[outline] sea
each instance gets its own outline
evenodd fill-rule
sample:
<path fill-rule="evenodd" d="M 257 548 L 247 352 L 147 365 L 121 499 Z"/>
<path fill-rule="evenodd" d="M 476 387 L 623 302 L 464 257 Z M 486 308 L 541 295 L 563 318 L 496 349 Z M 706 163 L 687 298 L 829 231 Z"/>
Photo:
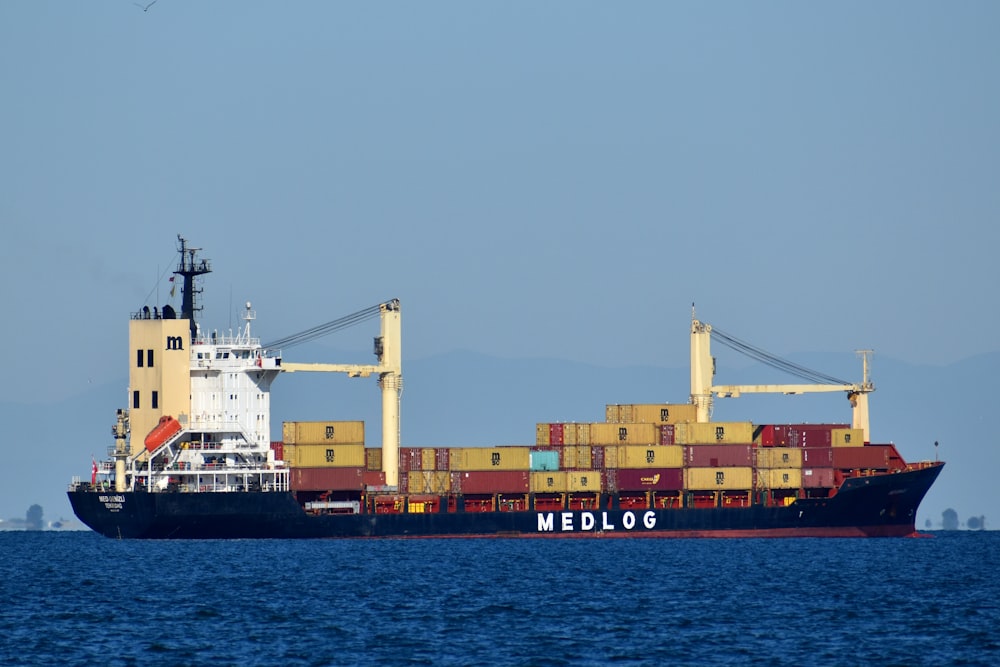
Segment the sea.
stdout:
<path fill-rule="evenodd" d="M 304 665 L 538 665 L 1000 665 L 1000 532 L 937 532 L 923 538 L 855 539 L 525 539 L 118 541 L 83 532 L 0 532 L 0 665 Z"/>

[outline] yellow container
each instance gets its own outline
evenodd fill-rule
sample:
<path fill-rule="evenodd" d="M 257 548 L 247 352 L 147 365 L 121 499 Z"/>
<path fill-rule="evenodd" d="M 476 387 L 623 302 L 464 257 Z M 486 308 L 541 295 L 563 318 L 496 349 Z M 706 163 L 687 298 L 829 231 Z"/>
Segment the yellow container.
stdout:
<path fill-rule="evenodd" d="M 654 445 L 660 442 L 659 424 L 643 423 L 591 423 L 590 428 L 590 436 L 591 444 L 610 445 Z"/>
<path fill-rule="evenodd" d="M 676 424 L 674 428 L 674 444 L 686 444 L 690 445 L 701 444 L 749 444 L 753 442 L 753 424 L 749 422 L 712 422 L 700 423 L 693 422 Z"/>
<path fill-rule="evenodd" d="M 561 467 L 566 469 L 577 468 L 590 468 L 592 464 L 591 450 L 590 446 L 582 445 L 565 446 L 562 451 L 562 460 Z"/>
<path fill-rule="evenodd" d="M 353 443 L 355 444 L 302 445 L 284 446 L 283 455 L 286 462 L 293 467 L 311 468 L 334 467 L 366 467 L 366 451 L 363 443 Z"/>
<path fill-rule="evenodd" d="M 422 448 L 421 453 L 421 468 L 425 471 L 433 471 L 437 469 L 436 450 L 433 448 Z"/>
<path fill-rule="evenodd" d="M 593 491 L 598 492 L 602 490 L 601 475 L 600 471 L 593 470 L 566 471 L 566 490 L 570 492 L 580 492 Z"/>
<path fill-rule="evenodd" d="M 769 448 L 756 448 L 756 452 L 757 468 L 765 469 L 801 468 L 802 464 L 802 450 L 798 448 L 782 447 L 777 447 Z"/>
<path fill-rule="evenodd" d="M 578 423 L 573 425 L 577 432 L 576 439 L 576 443 L 578 446 L 583 445 L 590 445 L 591 441 L 590 437 L 591 425 L 588 423 Z"/>
<path fill-rule="evenodd" d="M 283 422 L 282 428 L 283 440 L 286 444 L 298 445 L 307 444 L 329 444 L 364 443 L 365 439 L 363 421 L 323 421 L 321 422 Z"/>
<path fill-rule="evenodd" d="M 549 423 L 536 423 L 536 445 L 550 445 L 550 432 Z"/>
<path fill-rule="evenodd" d="M 801 469 L 785 468 L 786 469 L 776 468 L 767 470 L 758 470 L 758 484 L 759 488 L 768 489 L 799 489 L 802 485 Z"/>
<path fill-rule="evenodd" d="M 382 448 L 367 448 L 365 451 L 366 462 L 365 466 L 368 471 L 382 471 Z"/>
<path fill-rule="evenodd" d="M 478 447 L 450 448 L 450 470 L 458 471 L 502 470 L 513 471 L 530 469 L 530 448 L 521 446 L 510 446 L 506 447 L 482 448 Z"/>
<path fill-rule="evenodd" d="M 611 445 L 609 446 L 604 446 L 604 467 L 606 468 L 613 469 L 618 468 L 618 454 L 620 447 Z"/>
<path fill-rule="evenodd" d="M 685 468 L 685 489 L 690 490 L 749 490 L 753 488 L 753 469 L 749 467 L 692 468 Z"/>
<path fill-rule="evenodd" d="M 674 445 L 670 446 L 655 446 L 619 446 L 617 454 L 617 468 L 678 468 L 683 467 L 684 463 L 683 447 Z"/>
<path fill-rule="evenodd" d="M 531 473 L 530 482 L 530 491 L 534 493 L 559 493 L 567 491 L 567 473 L 562 471 L 549 471 L 545 472 L 535 472 Z"/>
<path fill-rule="evenodd" d="M 697 408 L 692 404 L 607 404 L 606 408 L 606 423 L 638 423 L 675 424 L 695 421 Z"/>
<path fill-rule="evenodd" d="M 862 429 L 853 429 L 835 428 L 831 430 L 832 447 L 859 447 L 864 446 L 864 437 Z"/>
<path fill-rule="evenodd" d="M 410 494 L 430 494 L 445 495 L 449 493 L 451 480 L 450 473 L 446 471 L 423 470 L 425 471 L 409 471 L 407 479 L 407 492 Z"/>

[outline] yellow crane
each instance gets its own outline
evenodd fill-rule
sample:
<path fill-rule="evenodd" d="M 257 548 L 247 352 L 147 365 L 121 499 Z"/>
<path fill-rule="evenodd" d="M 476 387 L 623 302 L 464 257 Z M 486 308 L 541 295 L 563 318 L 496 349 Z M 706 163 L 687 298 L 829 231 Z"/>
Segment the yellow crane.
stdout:
<path fill-rule="evenodd" d="M 857 350 L 863 361 L 863 379 L 861 383 L 847 383 L 810 371 L 812 376 L 824 380 L 823 383 L 805 384 L 714 385 L 715 363 L 711 353 L 712 326 L 697 319 L 692 307 L 691 348 L 691 401 L 697 408 L 697 422 L 706 422 L 710 420 L 714 397 L 737 397 L 745 393 L 771 393 L 794 394 L 845 391 L 852 407 L 852 427 L 863 431 L 865 443 L 870 441 L 868 396 L 875 388 L 869 377 L 869 363 L 872 350 Z M 735 343 L 735 348 L 746 347 L 764 360 L 778 361 L 779 367 L 785 366 L 787 370 L 808 370 L 780 360 L 723 333 L 724 340 Z"/>
<path fill-rule="evenodd" d="M 375 339 L 375 353 L 379 363 L 372 364 L 282 363 L 280 368 L 285 372 L 325 372 L 344 373 L 351 377 L 367 377 L 377 374 L 382 396 L 382 464 L 387 486 L 398 486 L 398 455 L 400 435 L 399 417 L 400 411 L 400 396 L 402 388 L 400 303 L 397 298 L 378 305 L 380 321 L 380 336 Z M 321 335 L 326 332 L 319 327 L 303 334 Z M 270 347 L 276 347 L 290 339 L 303 336 L 299 335 L 269 344 Z"/>

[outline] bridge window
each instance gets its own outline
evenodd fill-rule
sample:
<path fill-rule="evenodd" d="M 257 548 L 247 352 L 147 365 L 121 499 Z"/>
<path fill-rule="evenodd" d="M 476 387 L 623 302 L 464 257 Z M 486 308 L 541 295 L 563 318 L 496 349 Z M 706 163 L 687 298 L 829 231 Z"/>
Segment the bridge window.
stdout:
<path fill-rule="evenodd" d="M 142 366 L 143 368 L 143 362 L 144 358 L 143 351 L 142 349 L 136 351 L 137 353 L 137 367 L 141 368 Z"/>
<path fill-rule="evenodd" d="M 153 349 L 147 349 L 147 367 L 153 368 L 154 364 L 154 353 Z"/>
<path fill-rule="evenodd" d="M 139 409 L 140 405 L 140 394 L 137 390 L 133 392 L 132 400 L 132 404 L 133 409 Z"/>
<path fill-rule="evenodd" d="M 158 391 L 152 391 L 151 398 L 151 409 L 158 409 Z"/>

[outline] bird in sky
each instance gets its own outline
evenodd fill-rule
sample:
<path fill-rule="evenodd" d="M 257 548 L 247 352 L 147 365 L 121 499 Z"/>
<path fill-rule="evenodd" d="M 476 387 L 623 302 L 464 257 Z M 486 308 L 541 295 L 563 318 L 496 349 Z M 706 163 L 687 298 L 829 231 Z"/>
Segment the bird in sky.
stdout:
<path fill-rule="evenodd" d="M 153 1 L 145 5 L 133 2 L 134 5 L 140 8 L 145 12 L 148 12 L 148 9 L 158 1 L 156 0 L 151 0 Z"/>

